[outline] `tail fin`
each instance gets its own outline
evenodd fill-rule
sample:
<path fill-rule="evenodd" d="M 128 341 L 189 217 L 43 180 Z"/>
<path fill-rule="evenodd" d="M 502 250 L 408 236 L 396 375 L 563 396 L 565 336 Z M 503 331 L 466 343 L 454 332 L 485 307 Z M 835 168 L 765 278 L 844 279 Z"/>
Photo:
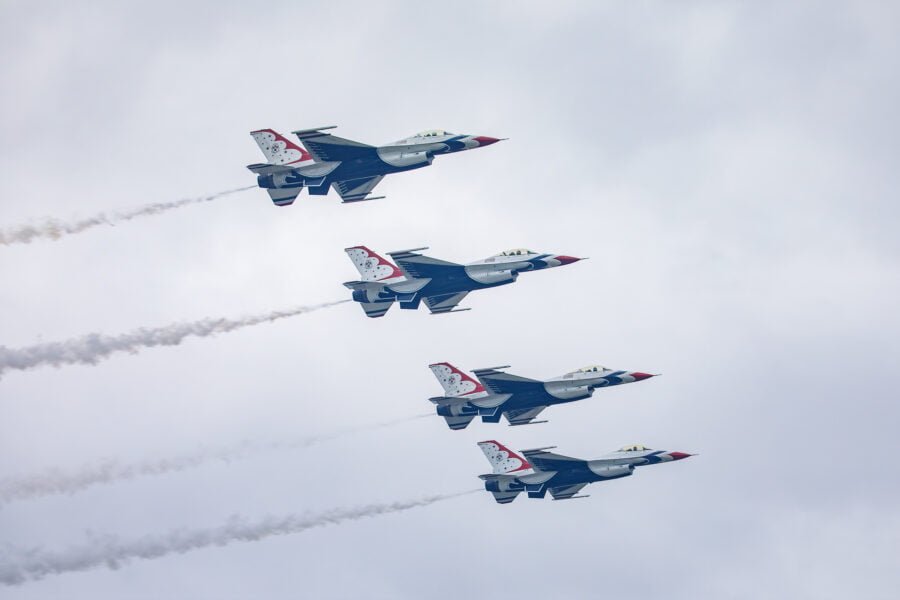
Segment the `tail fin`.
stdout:
<path fill-rule="evenodd" d="M 272 129 L 261 129 L 250 133 L 265 156 L 268 163 L 278 165 L 292 165 L 296 166 L 302 163 L 314 163 L 312 156 L 303 148 L 297 145 Z"/>
<path fill-rule="evenodd" d="M 507 474 L 524 475 L 532 472 L 532 465 L 522 457 L 495 440 L 490 440 L 477 443 L 492 466 L 494 474 Z"/>
<path fill-rule="evenodd" d="M 357 269 L 363 281 L 369 282 L 376 281 L 384 281 L 403 277 L 402 273 L 396 266 L 368 248 L 364 246 L 358 246 L 356 247 L 346 248 L 345 251 Z"/>
<path fill-rule="evenodd" d="M 462 371 L 447 362 L 440 362 L 428 366 L 441 384 L 447 396 L 452 397 L 457 397 L 485 391 L 484 387 L 477 381 Z"/>

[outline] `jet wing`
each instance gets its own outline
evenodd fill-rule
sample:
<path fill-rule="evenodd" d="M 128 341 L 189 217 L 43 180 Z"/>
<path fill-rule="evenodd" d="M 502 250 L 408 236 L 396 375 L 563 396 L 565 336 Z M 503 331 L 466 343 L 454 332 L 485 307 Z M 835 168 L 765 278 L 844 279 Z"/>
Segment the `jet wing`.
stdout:
<path fill-rule="evenodd" d="M 531 463 L 536 470 L 545 471 L 569 471 L 578 469 L 582 467 L 586 464 L 586 460 L 557 454 L 546 451 L 550 448 L 539 448 L 541 449 L 525 450 L 520 453 Z"/>
<path fill-rule="evenodd" d="M 293 131 L 316 162 L 339 162 L 362 159 L 379 159 L 376 147 L 324 133 L 321 130 L 333 128 L 333 126 L 316 129 Z"/>
<path fill-rule="evenodd" d="M 435 296 L 425 297 L 424 300 L 429 309 L 432 314 L 438 314 L 450 312 L 457 312 L 470 309 L 462 309 L 454 310 L 457 305 L 465 298 L 468 292 L 462 292 L 458 293 Z"/>
<path fill-rule="evenodd" d="M 516 409 L 504 411 L 504 415 L 511 426 L 531 424 L 535 418 L 548 406 L 540 406 L 526 409 Z M 547 421 L 539 421 L 543 423 Z"/>
<path fill-rule="evenodd" d="M 554 500 L 560 500 L 584 497 L 587 496 L 577 496 L 576 494 L 588 484 L 587 482 L 583 483 L 580 483 L 568 486 L 554 487 L 549 488 L 548 490 Z"/>
<path fill-rule="evenodd" d="M 454 279 L 460 277 L 466 277 L 464 265 L 448 262 L 422 255 L 418 252 L 428 248 L 417 248 L 417 249 L 398 251 L 388 253 L 405 276 L 410 279 Z"/>
<path fill-rule="evenodd" d="M 377 198 L 367 198 L 368 195 L 383 178 L 381 175 L 372 177 L 348 180 L 334 182 L 334 186 L 345 203 L 376 199 Z"/>
<path fill-rule="evenodd" d="M 546 394 L 543 382 L 514 375 L 505 372 L 494 368 L 489 369 L 479 369 L 472 371 L 483 385 L 491 391 L 498 394 Z"/>

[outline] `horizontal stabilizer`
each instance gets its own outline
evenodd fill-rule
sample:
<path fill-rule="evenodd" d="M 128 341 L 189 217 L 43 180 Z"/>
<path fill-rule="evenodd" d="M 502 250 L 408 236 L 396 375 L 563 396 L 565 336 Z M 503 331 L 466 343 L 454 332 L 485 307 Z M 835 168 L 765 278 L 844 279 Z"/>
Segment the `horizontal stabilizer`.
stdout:
<path fill-rule="evenodd" d="M 429 401 L 436 405 L 441 406 L 446 406 L 456 404 L 467 404 L 469 401 L 465 398 L 442 396 L 438 396 L 429 398 Z"/>
<path fill-rule="evenodd" d="M 368 290 L 372 289 L 379 290 L 383 289 L 384 285 L 383 283 L 376 281 L 352 281 L 346 282 L 343 285 L 349 289 L 354 290 Z"/>
<path fill-rule="evenodd" d="M 265 163 L 257 163 L 246 166 L 248 169 L 253 172 L 260 175 L 265 175 L 279 173 L 293 172 L 295 170 L 291 167 L 282 165 L 277 165 Z"/>
<path fill-rule="evenodd" d="M 489 474 L 482 474 L 478 475 L 479 479 L 486 481 L 515 481 L 515 476 L 504 474 L 491 473 Z"/>

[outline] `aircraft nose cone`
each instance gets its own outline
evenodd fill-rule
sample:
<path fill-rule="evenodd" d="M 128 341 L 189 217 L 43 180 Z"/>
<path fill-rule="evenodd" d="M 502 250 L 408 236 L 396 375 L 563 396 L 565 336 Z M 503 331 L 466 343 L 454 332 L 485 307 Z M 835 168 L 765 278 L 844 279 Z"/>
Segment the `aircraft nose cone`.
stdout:
<path fill-rule="evenodd" d="M 631 372 L 630 374 L 635 380 L 636 381 L 640 381 L 653 377 L 654 375 L 646 373 L 640 372 Z"/>
<path fill-rule="evenodd" d="M 558 255 L 554 257 L 556 261 L 558 261 L 561 265 L 565 265 L 573 263 L 582 259 L 566 255 Z"/>
<path fill-rule="evenodd" d="M 670 456 L 671 456 L 673 461 L 675 461 L 683 459 L 688 457 L 693 456 L 692 454 L 680 452 L 669 452 Z"/>
<path fill-rule="evenodd" d="M 497 138 L 486 136 L 477 136 L 473 138 L 479 145 L 479 147 L 487 146 L 496 143 L 502 140 Z"/>

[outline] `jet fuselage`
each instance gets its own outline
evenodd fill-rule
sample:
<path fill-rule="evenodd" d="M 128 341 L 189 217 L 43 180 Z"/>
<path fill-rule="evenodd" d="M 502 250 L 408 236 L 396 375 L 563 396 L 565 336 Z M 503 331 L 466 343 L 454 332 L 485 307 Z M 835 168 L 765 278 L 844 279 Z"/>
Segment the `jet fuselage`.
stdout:
<path fill-rule="evenodd" d="M 445 295 L 491 288 L 514 283 L 522 272 L 540 270 L 573 262 L 579 260 L 572 257 L 549 254 L 539 254 L 525 258 L 498 256 L 467 264 L 450 267 L 442 265 L 438 268 L 430 269 L 427 264 L 416 265 L 416 279 L 430 279 L 423 287 L 419 288 L 419 295 L 423 297 Z M 396 297 L 405 293 L 405 285 L 399 284 L 386 284 L 385 291 Z"/>

